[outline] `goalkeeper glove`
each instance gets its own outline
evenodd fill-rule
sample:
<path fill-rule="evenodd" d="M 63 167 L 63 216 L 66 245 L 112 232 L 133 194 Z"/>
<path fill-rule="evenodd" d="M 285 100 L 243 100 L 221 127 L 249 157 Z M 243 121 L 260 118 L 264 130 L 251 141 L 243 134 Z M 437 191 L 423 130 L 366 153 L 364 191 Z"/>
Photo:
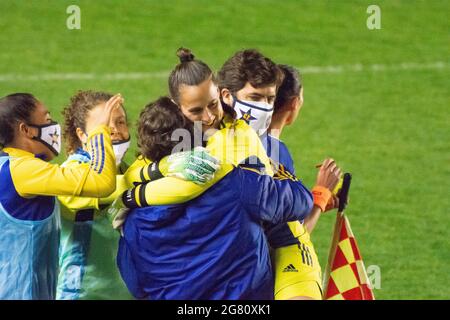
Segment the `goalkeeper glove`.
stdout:
<path fill-rule="evenodd" d="M 168 177 L 174 177 L 193 182 L 197 184 L 205 184 L 213 178 L 215 173 L 220 167 L 220 161 L 210 155 L 208 150 L 202 147 L 198 147 L 190 151 L 175 153 L 161 160 L 159 167 L 161 174 Z"/>

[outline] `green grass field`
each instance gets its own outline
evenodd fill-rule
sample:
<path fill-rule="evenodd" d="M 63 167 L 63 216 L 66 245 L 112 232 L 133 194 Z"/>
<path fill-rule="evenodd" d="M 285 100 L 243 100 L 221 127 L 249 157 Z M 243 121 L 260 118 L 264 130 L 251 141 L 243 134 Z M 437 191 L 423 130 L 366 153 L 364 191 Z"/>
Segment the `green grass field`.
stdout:
<path fill-rule="evenodd" d="M 377 299 L 450 299 L 450 279 L 448 268 L 450 263 L 449 208 L 450 167 L 449 106 L 450 3 L 446 0 L 414 1 L 306 1 L 291 0 L 213 1 L 68 1 L 64 0 L 32 1 L 1 0 L 0 5 L 0 96 L 15 92 L 31 91 L 48 106 L 56 119 L 61 120 L 60 111 L 77 89 L 95 89 L 123 93 L 132 124 L 136 122 L 140 110 L 147 102 L 167 93 L 167 74 L 177 62 L 174 52 L 182 45 L 191 48 L 197 56 L 217 69 L 236 50 L 249 47 L 257 48 L 277 62 L 294 65 L 304 69 L 305 102 L 299 121 L 286 131 L 283 138 L 293 152 L 298 173 L 310 187 L 315 181 L 314 165 L 327 156 L 334 156 L 345 170 L 353 173 L 351 200 L 347 212 L 367 266 L 378 265 L 381 269 L 381 288 L 374 292 Z M 313 237 L 323 267 L 325 267 L 335 214 L 322 216 Z M 66 7 L 75 3 L 81 7 L 81 30 L 67 30 L 66 25 Z M 381 7 L 381 30 L 368 30 L 366 26 L 366 9 L 372 3 Z M 113 78 L 104 74 L 131 73 L 146 73 L 145 77 L 138 79 Z M 62 75 L 73 74 L 71 79 L 62 79 Z M 135 148 L 126 157 L 131 161 Z M 83 79 L 82 74 L 91 74 L 91 78 Z"/>

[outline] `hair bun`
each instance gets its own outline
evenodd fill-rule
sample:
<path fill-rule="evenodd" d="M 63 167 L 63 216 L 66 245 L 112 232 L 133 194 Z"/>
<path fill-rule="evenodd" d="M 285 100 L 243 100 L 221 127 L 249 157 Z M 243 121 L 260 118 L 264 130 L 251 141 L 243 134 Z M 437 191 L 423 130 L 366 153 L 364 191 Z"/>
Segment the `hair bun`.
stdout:
<path fill-rule="evenodd" d="M 176 53 L 180 60 L 180 63 L 183 63 L 193 61 L 195 57 L 192 53 L 190 49 L 184 48 L 179 48 Z"/>

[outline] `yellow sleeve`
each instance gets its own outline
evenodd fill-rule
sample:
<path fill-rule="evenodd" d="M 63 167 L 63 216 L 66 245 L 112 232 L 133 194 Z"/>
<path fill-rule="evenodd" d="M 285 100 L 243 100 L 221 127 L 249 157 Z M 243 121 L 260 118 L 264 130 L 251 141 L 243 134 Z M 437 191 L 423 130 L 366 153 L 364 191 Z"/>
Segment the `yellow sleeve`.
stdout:
<path fill-rule="evenodd" d="M 75 212 L 81 209 L 95 209 L 100 210 L 100 205 L 108 205 L 110 204 L 125 191 L 129 188 L 126 183 L 123 175 L 116 175 L 116 190 L 107 197 L 102 198 L 90 197 L 85 197 L 63 196 L 58 196 L 58 200 L 60 201 L 62 205 L 69 209 L 70 211 Z"/>
<path fill-rule="evenodd" d="M 267 174 L 273 176 L 273 170 L 268 156 L 260 139 L 254 130 L 243 121 L 241 120 L 234 121 L 230 120 L 225 123 L 225 127 L 219 130 L 212 136 L 208 140 L 207 148 L 210 152 L 210 154 L 222 162 L 221 168 L 217 171 L 213 179 L 204 185 L 198 185 L 192 182 L 170 177 L 161 178 L 161 179 L 145 183 L 142 182 L 149 180 L 145 176 L 147 166 L 151 164 L 150 160 L 142 158 L 138 159 L 133 163 L 125 174 L 128 185 L 128 187 L 135 187 L 130 191 L 128 200 L 131 207 L 143 207 L 149 205 L 157 205 L 178 204 L 187 202 L 199 196 L 220 180 L 235 167 L 251 156 L 256 156 L 265 165 Z"/>
<path fill-rule="evenodd" d="M 105 197 L 99 199 L 100 205 L 108 205 L 110 204 L 118 197 L 124 192 L 128 189 L 128 187 L 125 180 L 123 175 L 117 175 L 116 178 L 116 188 L 113 193 L 112 192 L 109 196 Z"/>
<path fill-rule="evenodd" d="M 178 178 L 168 177 L 138 185 L 129 192 L 127 196 L 127 206 L 132 207 L 144 207 L 150 205 L 163 205 L 184 203 L 193 199 L 199 196 L 224 177 L 234 169 L 233 165 L 229 164 L 223 164 L 215 174 L 213 179 L 203 185 L 198 185 L 192 182 L 179 179 Z"/>
<path fill-rule="evenodd" d="M 127 170 L 124 174 L 124 181 L 126 185 L 130 188 L 134 187 L 135 185 L 143 182 L 143 174 L 144 168 L 152 163 L 151 161 L 141 156 L 139 156 L 135 161 Z"/>
<path fill-rule="evenodd" d="M 227 165 L 222 165 L 220 169 L 215 173 L 214 178 L 204 185 L 199 185 L 192 182 L 172 177 L 165 177 L 151 182 L 148 173 L 148 167 L 152 164 L 151 160 L 141 157 L 139 157 L 129 168 L 124 175 L 126 184 L 128 188 L 137 187 L 133 189 L 131 202 L 133 202 L 135 206 L 156 205 L 178 204 L 187 202 L 197 197 L 221 179 L 232 170 L 233 166 L 229 164 Z"/>
<path fill-rule="evenodd" d="M 115 158 L 111 142 L 109 129 L 105 126 L 100 126 L 89 134 L 88 141 L 88 150 L 92 159 L 90 163 L 81 164 L 75 168 L 67 168 L 54 164 L 49 163 L 32 156 L 12 158 L 10 165 L 12 178 L 16 189 L 19 194 L 24 197 L 30 197 L 36 195 L 59 196 L 78 196 L 102 198 L 110 195 L 116 188 L 116 171 Z"/>
<path fill-rule="evenodd" d="M 266 174 L 273 176 L 274 173 L 272 167 L 271 162 L 261 141 L 261 140 L 255 131 L 243 120 L 231 120 L 231 119 L 225 122 L 225 127 L 218 131 L 208 139 L 207 149 L 209 150 L 211 155 L 218 159 L 223 163 L 230 163 L 236 166 L 240 164 L 249 157 L 254 156 L 258 158 L 264 165 L 266 169 Z"/>
<path fill-rule="evenodd" d="M 124 174 L 126 183 L 130 188 L 135 186 L 138 184 L 145 183 L 163 178 L 163 172 L 168 172 L 168 160 L 169 156 L 163 157 L 157 164 L 159 165 L 157 166 L 159 173 L 154 176 L 151 176 L 150 170 L 154 162 L 140 155 L 135 161 L 128 169 Z"/>

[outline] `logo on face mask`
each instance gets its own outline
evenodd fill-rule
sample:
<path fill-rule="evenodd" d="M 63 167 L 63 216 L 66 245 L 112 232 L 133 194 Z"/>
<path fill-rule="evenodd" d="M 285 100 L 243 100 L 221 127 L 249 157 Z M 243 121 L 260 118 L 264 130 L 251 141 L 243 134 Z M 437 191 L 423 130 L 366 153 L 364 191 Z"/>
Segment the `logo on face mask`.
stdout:
<path fill-rule="evenodd" d="M 239 100 L 233 96 L 233 109 L 237 112 L 238 118 L 243 120 L 251 126 L 260 136 L 264 134 L 267 130 L 270 125 L 272 117 L 273 111 L 273 105 L 264 102 L 244 101 Z"/>
<path fill-rule="evenodd" d="M 252 109 L 250 109 L 246 111 L 244 111 L 240 109 L 240 111 L 242 115 L 241 119 L 242 119 L 248 124 L 250 124 L 250 121 L 254 120 L 258 120 L 256 118 L 251 115 L 251 113 Z"/>
<path fill-rule="evenodd" d="M 28 125 L 38 129 L 38 135 L 32 139 L 40 142 L 49 148 L 52 153 L 56 156 L 60 153 L 61 149 L 61 129 L 60 125 L 56 122 L 52 122 L 47 125 Z"/>
<path fill-rule="evenodd" d="M 130 137 L 128 140 L 124 140 L 113 142 L 113 148 L 116 159 L 116 166 L 119 166 L 123 159 L 123 158 L 127 151 L 130 145 Z"/>

